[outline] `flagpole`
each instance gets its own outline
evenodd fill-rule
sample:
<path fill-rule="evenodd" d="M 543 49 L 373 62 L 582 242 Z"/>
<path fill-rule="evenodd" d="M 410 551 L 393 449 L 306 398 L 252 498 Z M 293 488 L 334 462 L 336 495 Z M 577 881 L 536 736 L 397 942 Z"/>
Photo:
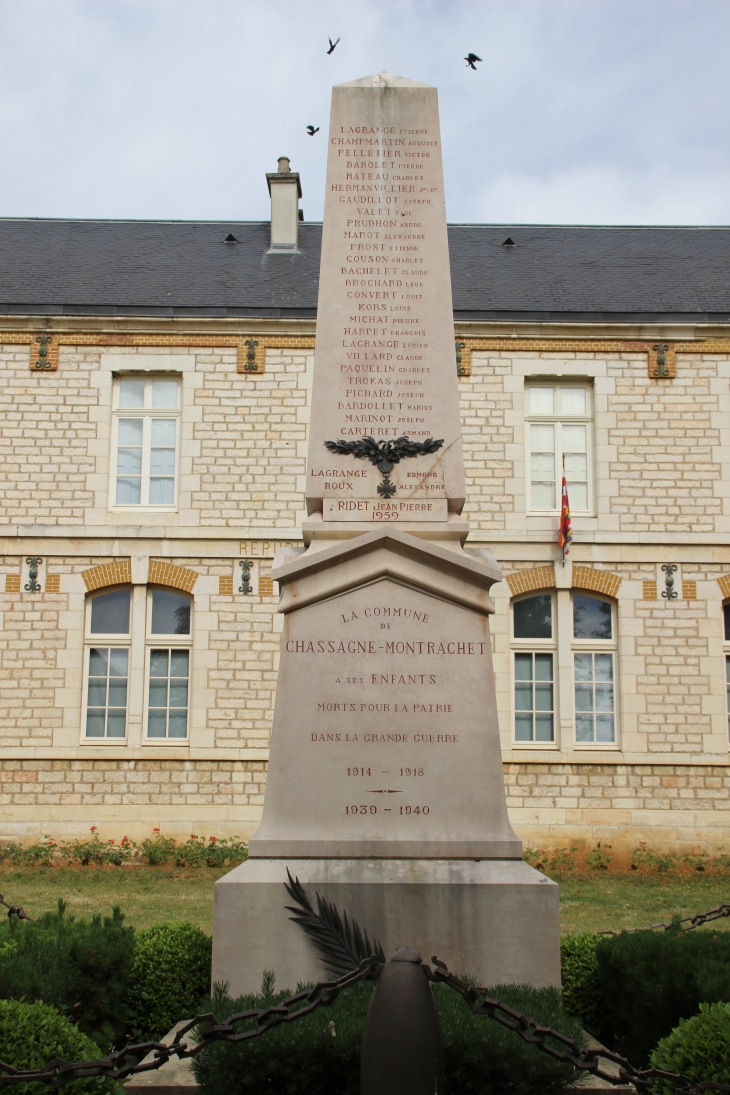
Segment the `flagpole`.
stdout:
<path fill-rule="evenodd" d="M 565 454 L 562 452 L 562 466 L 561 489 L 561 515 L 560 519 L 561 525 L 561 561 L 563 569 L 565 565 L 565 538 L 563 534 L 563 513 L 562 509 L 563 497 L 563 484 L 565 480 Z"/>

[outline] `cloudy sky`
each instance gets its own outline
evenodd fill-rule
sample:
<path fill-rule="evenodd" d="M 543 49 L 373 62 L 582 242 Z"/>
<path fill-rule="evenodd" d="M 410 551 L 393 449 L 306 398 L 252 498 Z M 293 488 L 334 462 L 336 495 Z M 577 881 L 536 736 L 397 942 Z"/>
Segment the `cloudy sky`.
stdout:
<path fill-rule="evenodd" d="M 268 220 L 266 173 L 284 153 L 301 174 L 306 219 L 321 219 L 330 86 L 385 69 L 439 88 L 449 220 L 460 222 L 651 224 L 730 224 L 730 0 L 0 0 L 0 216 Z M 484 59 L 475 73 L 462 59 L 471 50 Z M 328 36 L 342 38 L 333 55 L 326 56 Z M 322 127 L 313 139 L 305 133 L 309 123 Z"/>

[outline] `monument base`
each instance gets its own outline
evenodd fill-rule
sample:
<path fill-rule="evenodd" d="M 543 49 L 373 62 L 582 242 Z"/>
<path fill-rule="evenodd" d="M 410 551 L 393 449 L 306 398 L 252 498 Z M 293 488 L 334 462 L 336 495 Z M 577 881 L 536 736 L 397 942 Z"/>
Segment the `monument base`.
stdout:
<path fill-rule="evenodd" d="M 455 973 L 473 975 L 480 984 L 527 983 L 537 987 L 560 986 L 559 886 L 520 860 L 253 859 L 239 866 L 215 883 L 212 981 L 229 981 L 231 995 L 259 992 L 263 970 L 274 969 L 278 989 L 295 989 L 297 983 L 330 978 L 311 941 L 284 908 L 292 903 L 284 888 L 287 868 L 301 882 L 314 905 L 317 891 L 381 941 L 387 958 L 404 945 L 418 950 L 427 962 L 436 954 Z"/>

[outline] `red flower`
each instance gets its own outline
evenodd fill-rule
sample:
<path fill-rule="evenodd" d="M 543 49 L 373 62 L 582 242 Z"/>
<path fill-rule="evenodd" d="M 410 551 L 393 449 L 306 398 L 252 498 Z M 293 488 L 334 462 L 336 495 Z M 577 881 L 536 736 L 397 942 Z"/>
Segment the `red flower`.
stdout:
<path fill-rule="evenodd" d="M 210 842 L 216 842 L 217 838 L 216 836 L 210 836 L 209 838 Z"/>
<path fill-rule="evenodd" d="M 160 828 L 158 827 L 154 827 L 153 830 L 153 832 L 158 833 L 160 832 Z"/>
<path fill-rule="evenodd" d="M 92 825 L 90 829 L 90 830 L 92 833 L 97 831 L 97 826 L 93 825 Z"/>

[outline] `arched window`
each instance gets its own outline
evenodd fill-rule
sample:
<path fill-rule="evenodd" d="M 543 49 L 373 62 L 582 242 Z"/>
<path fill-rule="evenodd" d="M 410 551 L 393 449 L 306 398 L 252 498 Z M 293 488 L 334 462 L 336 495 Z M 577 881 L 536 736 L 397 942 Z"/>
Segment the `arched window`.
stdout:
<path fill-rule="evenodd" d="M 191 625 L 192 597 L 166 588 L 155 588 L 148 591 L 147 668 L 147 691 L 146 734 L 148 739 L 180 740 L 188 737 L 191 654 Z"/>
<path fill-rule="evenodd" d="M 614 744 L 616 739 L 615 677 L 616 627 L 614 603 L 601 596 L 574 591 L 572 595 L 573 619 L 573 665 L 575 712 L 575 738 L 577 744 Z"/>
<path fill-rule="evenodd" d="M 131 589 L 120 588 L 96 594 L 88 598 L 86 609 L 86 640 L 85 737 L 91 739 L 117 739 L 126 737 L 130 648 Z"/>
<path fill-rule="evenodd" d="M 514 735 L 516 743 L 552 743 L 555 739 L 555 664 L 556 641 L 553 594 L 544 592 L 514 600 L 512 607 L 514 696 Z"/>

